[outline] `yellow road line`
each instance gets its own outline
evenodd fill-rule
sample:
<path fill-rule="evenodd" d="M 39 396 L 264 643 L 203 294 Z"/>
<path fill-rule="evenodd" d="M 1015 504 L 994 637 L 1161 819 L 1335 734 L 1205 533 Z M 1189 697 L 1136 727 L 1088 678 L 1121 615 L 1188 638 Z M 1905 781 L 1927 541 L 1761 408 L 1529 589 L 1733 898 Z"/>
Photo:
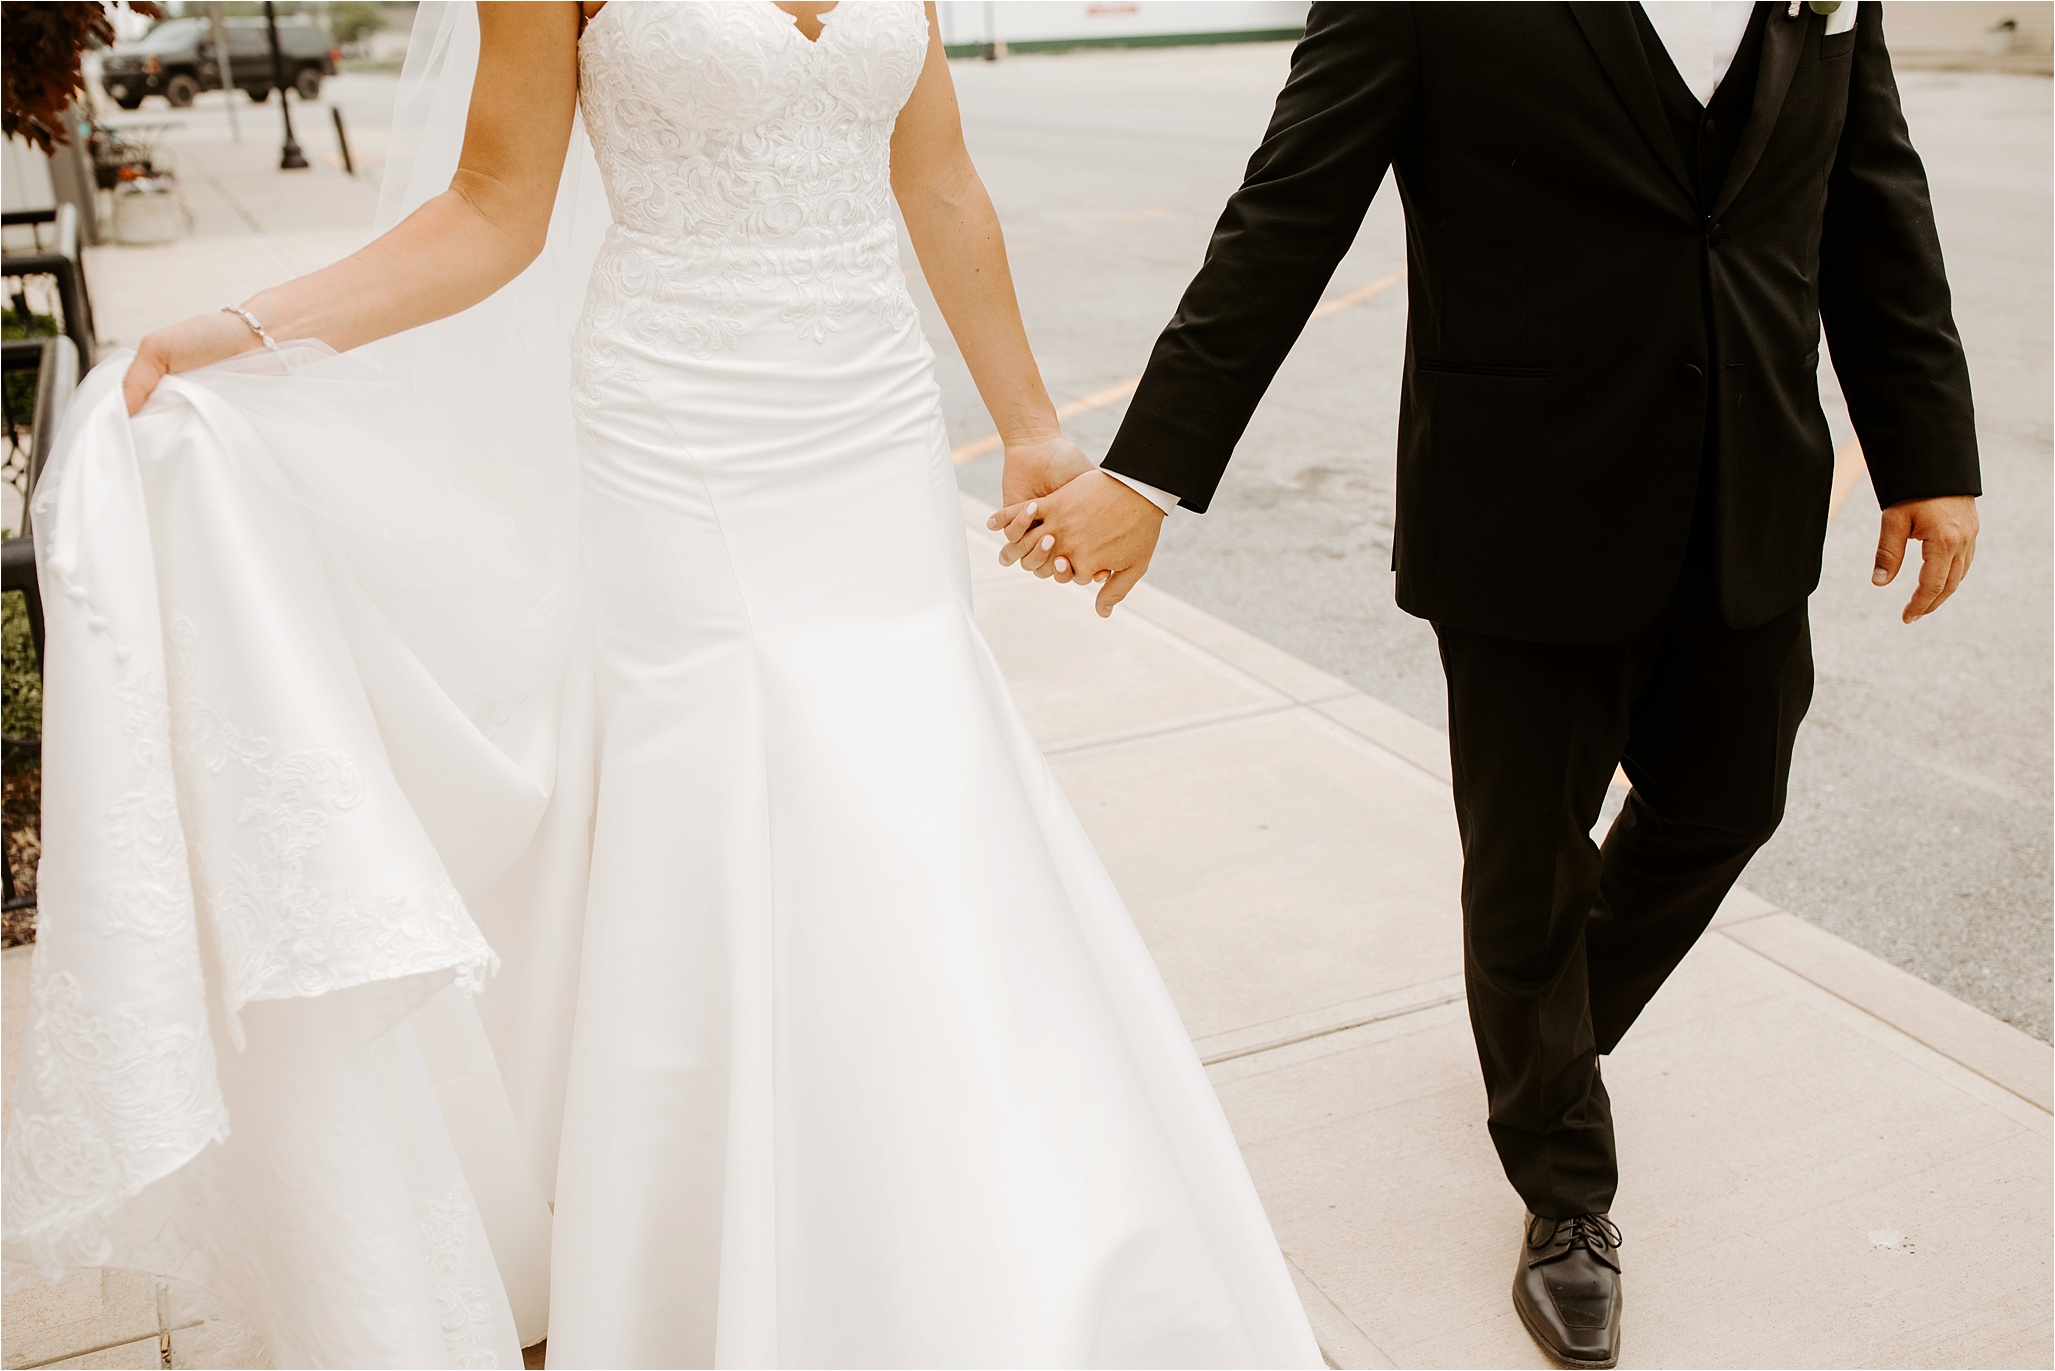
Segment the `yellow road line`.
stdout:
<path fill-rule="evenodd" d="M 1405 270 L 1399 270 L 1388 274 L 1344 295 L 1322 302 L 1309 314 L 1309 321 L 1319 319 L 1368 300 L 1397 284 L 1405 278 Z"/>
<path fill-rule="evenodd" d="M 1061 421 L 1120 402 L 1133 394 L 1142 377 L 1135 375 L 1058 407 L 1057 418 Z M 1309 314 L 1309 320 L 1318 319 L 1369 300 L 1404 279 L 1406 273 L 1401 270 L 1390 273 L 1348 293 L 1322 302 Z M 953 462 L 959 466 L 1003 447 L 1003 439 L 996 432 L 954 447 L 951 454 Z M 1143 211 L 1137 218 L 1152 217 L 1163 210 Z"/>
<path fill-rule="evenodd" d="M 1067 420 L 1079 414 L 1106 407 L 1130 396 L 1138 386 L 1141 376 L 1137 375 L 1063 405 L 1056 410 L 1059 421 Z M 1000 435 L 995 432 L 953 448 L 951 456 L 956 465 L 960 465 L 1000 448 L 1003 444 Z"/>

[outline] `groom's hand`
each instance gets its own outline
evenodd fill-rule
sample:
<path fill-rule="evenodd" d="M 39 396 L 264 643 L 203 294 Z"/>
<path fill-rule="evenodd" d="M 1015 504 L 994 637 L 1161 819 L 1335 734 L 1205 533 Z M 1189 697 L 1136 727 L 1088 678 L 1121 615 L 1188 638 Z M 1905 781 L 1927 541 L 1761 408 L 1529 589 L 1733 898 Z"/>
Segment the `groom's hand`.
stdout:
<path fill-rule="evenodd" d="M 1106 618 L 1144 576 L 1153 556 L 1164 515 L 1160 508 L 1125 484 L 1091 468 L 1049 496 L 997 511 L 989 526 L 1004 530 L 1008 541 L 1000 555 L 1002 563 L 1019 564 L 1039 577 L 1098 582 L 1097 611 Z"/>
<path fill-rule="evenodd" d="M 1881 587 L 1891 584 L 1902 566 L 1908 540 L 1919 541 L 1923 547 L 1917 586 L 1903 611 L 1902 622 L 1909 625 L 1935 610 L 1955 592 L 1973 561 L 1979 526 L 1974 496 L 1950 496 L 1900 502 L 1883 510 L 1872 584 Z"/>

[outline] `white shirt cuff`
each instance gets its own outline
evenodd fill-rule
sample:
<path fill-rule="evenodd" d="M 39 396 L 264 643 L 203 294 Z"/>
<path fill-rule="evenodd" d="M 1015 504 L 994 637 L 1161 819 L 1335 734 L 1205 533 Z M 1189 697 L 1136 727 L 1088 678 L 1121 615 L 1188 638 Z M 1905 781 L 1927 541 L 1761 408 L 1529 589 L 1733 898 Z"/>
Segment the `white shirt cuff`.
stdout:
<path fill-rule="evenodd" d="M 1105 474 L 1129 487 L 1156 506 L 1167 516 L 1178 506 L 1180 497 L 1115 471 L 1102 469 Z"/>

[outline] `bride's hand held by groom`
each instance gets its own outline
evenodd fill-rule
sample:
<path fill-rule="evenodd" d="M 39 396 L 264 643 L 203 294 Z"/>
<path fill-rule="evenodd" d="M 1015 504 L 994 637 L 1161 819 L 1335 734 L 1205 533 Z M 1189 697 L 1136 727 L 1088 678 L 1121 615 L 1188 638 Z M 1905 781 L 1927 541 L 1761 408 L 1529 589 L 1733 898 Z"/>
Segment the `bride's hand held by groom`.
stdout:
<path fill-rule="evenodd" d="M 1002 503 L 1008 508 L 1039 499 L 1060 489 L 1082 473 L 1094 469 L 1094 464 L 1079 446 L 1052 427 L 1046 431 L 1009 437 L 1004 446 L 1002 485 Z"/>
<path fill-rule="evenodd" d="M 1037 499 L 1012 503 L 993 514 L 987 526 L 1004 532 L 1007 540 L 999 555 L 1001 561 L 1063 584 L 1075 581 L 1097 583 L 1096 609 L 1106 618 L 1148 571 L 1165 515 L 1163 510 L 1131 487 L 1092 466 L 1056 490 Z"/>

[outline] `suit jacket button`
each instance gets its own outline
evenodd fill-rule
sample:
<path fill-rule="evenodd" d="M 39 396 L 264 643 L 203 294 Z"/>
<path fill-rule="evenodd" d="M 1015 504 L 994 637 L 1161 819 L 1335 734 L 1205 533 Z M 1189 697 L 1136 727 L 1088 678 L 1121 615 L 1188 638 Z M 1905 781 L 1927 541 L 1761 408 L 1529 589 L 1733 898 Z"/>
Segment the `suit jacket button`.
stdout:
<path fill-rule="evenodd" d="M 1679 380 L 1687 384 L 1691 384 L 1702 381 L 1704 374 L 1702 367 L 1698 364 L 1687 362 L 1682 365 L 1679 372 Z"/>
<path fill-rule="evenodd" d="M 1707 230 L 1705 237 L 1709 247 L 1718 247 L 1724 239 L 1724 232 L 1723 225 L 1719 223 L 1713 223 Z"/>

